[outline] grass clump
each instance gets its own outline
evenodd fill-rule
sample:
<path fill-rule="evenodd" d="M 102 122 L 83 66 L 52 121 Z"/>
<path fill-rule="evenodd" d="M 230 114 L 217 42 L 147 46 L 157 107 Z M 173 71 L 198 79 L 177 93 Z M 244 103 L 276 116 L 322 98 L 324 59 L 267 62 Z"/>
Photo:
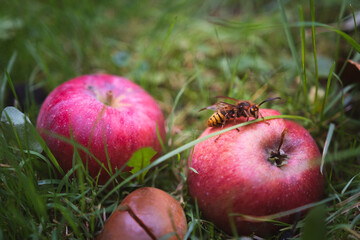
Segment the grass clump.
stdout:
<path fill-rule="evenodd" d="M 143 170 L 150 170 L 140 183 L 136 181 L 141 171 L 120 183 L 114 177 L 105 187 L 97 185 L 95 180 L 90 177 L 75 153 L 74 158 L 75 165 L 71 173 L 62 174 L 57 162 L 30 122 L 26 127 L 34 133 L 29 141 L 37 140 L 44 151 L 35 151 L 13 131 L 12 137 L 6 137 L 4 127 L 0 132 L 0 239 L 91 239 L 98 234 L 107 218 L 127 193 L 141 186 L 153 186 L 166 190 L 183 203 L 188 221 L 188 239 L 224 239 L 229 238 L 201 216 L 196 204 L 187 195 L 185 171 L 190 150 L 199 140 L 195 140 L 206 126 L 207 115 L 198 113 L 199 109 L 214 103 L 213 96 L 226 95 L 240 99 L 260 101 L 277 95 L 286 100 L 281 103 L 268 103 L 274 108 L 298 121 L 308 129 L 323 152 L 322 170 L 327 180 L 324 199 L 304 220 L 285 229 L 295 237 L 314 238 L 311 222 L 320 222 L 316 227 L 324 239 L 360 238 L 358 203 L 360 192 L 359 159 L 360 153 L 359 82 L 347 76 L 352 63 L 360 60 L 358 24 L 360 6 L 358 2 L 342 1 L 257 1 L 243 3 L 232 1 L 174 1 L 152 2 L 116 1 L 112 2 L 56 1 L 6 1 L 0 7 L 0 68 L 0 111 L 9 105 L 16 105 L 34 124 L 43 98 L 37 99 L 41 92 L 45 95 L 62 82 L 79 75 L 97 72 L 105 72 L 125 76 L 145 88 L 159 103 L 167 119 L 168 129 L 165 154 Z M 354 24 L 345 30 L 344 23 L 350 19 Z M 72 172 L 78 178 L 70 178 Z"/>

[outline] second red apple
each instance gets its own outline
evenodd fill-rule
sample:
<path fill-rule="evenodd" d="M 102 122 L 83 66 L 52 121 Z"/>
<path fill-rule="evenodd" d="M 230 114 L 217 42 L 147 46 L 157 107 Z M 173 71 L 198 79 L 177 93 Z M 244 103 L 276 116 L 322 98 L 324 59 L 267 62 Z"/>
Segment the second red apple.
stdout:
<path fill-rule="evenodd" d="M 67 171 L 73 167 L 74 151 L 73 144 L 68 142 L 73 141 L 88 149 L 92 153 L 93 157 L 78 149 L 82 160 L 92 177 L 96 177 L 101 171 L 100 182 L 104 182 L 111 176 L 100 166 L 100 162 L 111 171 L 122 168 L 127 162 L 135 151 L 143 147 L 152 147 L 156 152 L 161 152 L 161 146 L 157 131 L 163 140 L 165 136 L 164 119 L 161 111 L 154 99 L 141 87 L 129 80 L 118 76 L 102 74 L 95 74 L 78 77 L 62 84 L 52 91 L 43 104 L 37 119 L 37 128 L 62 168 Z M 61 137 L 65 137 L 69 141 L 63 141 Z"/>
<path fill-rule="evenodd" d="M 267 122 L 263 121 L 245 126 L 222 134 L 215 143 L 216 136 L 211 138 L 196 145 L 190 159 L 191 166 L 188 178 L 189 193 L 197 203 L 205 218 L 213 222 L 220 228 L 230 234 L 234 233 L 231 227 L 232 220 L 238 235 L 249 235 L 253 233 L 262 236 L 273 234 L 277 227 L 267 222 L 258 222 L 247 220 L 242 215 L 246 215 L 262 217 L 296 208 L 321 199 L 323 188 L 323 177 L 320 171 L 320 152 L 315 142 L 308 132 L 301 126 L 294 122 L 282 119 L 274 119 Z M 277 111 L 266 109 L 261 109 L 262 116 L 279 115 Z M 202 137 L 221 129 L 220 127 L 214 128 L 209 127 L 203 132 Z M 289 223 L 293 223 L 294 215 L 276 219 Z M 238 123 L 246 120 L 241 118 Z M 226 126 L 233 125 L 230 121 Z"/>

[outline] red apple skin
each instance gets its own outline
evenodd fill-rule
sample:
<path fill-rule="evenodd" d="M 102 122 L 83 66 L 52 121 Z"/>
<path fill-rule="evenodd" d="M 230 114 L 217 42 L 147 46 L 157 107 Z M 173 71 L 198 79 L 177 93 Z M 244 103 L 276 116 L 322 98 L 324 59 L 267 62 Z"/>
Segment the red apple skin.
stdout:
<path fill-rule="evenodd" d="M 152 240 L 152 238 L 129 212 L 121 209 L 123 207 L 129 207 L 136 216 L 153 235 L 156 240 L 166 236 L 171 240 L 183 239 L 187 231 L 187 226 L 185 214 L 179 202 L 174 199 L 171 195 L 159 189 L 150 187 L 144 187 L 136 190 L 129 194 L 121 203 L 118 209 L 114 211 L 114 212 L 106 222 L 101 233 L 96 239 L 99 240 L 115 240 L 119 239 L 136 240 Z M 170 234 L 174 234 L 170 238 Z"/>
<path fill-rule="evenodd" d="M 73 146 L 63 141 L 53 134 L 60 135 L 70 139 L 70 133 L 76 142 L 89 149 L 90 152 L 108 168 L 107 158 L 105 149 L 106 147 L 112 170 L 121 168 L 130 158 L 135 151 L 141 148 L 150 146 L 160 154 L 161 148 L 156 129 L 158 127 L 161 137 L 165 137 L 164 119 L 162 113 L 154 99 L 142 88 L 129 80 L 118 76 L 102 74 L 80 76 L 68 81 L 55 88 L 45 100 L 40 110 L 37 121 L 37 129 L 58 161 L 63 170 L 67 171 L 73 167 Z M 81 157 L 91 176 L 95 178 L 101 169 L 100 182 L 104 182 L 109 178 L 109 174 L 91 157 L 80 150 Z"/>
<path fill-rule="evenodd" d="M 235 129 L 220 135 L 218 140 L 214 142 L 215 137 L 211 138 L 196 145 L 191 160 L 191 165 L 198 173 L 190 170 L 188 178 L 189 193 L 193 199 L 197 199 L 197 203 L 205 218 L 210 220 L 221 229 L 230 234 L 232 233 L 228 213 L 237 213 L 255 216 L 264 216 L 277 213 L 296 208 L 303 205 L 320 200 L 323 192 L 324 179 L 320 172 L 319 166 L 320 152 L 315 142 L 309 133 L 301 126 L 294 122 L 282 119 L 268 120 L 269 125 L 264 122 L 255 123 L 239 128 L 240 132 Z M 234 217 L 237 233 L 243 235 L 255 234 L 261 236 L 267 236 L 275 233 L 278 228 L 270 223 L 245 221 L 240 217 Z M 287 164 L 281 167 L 273 166 L 267 159 L 272 151 L 277 152 L 283 129 L 287 129 L 281 149 L 288 155 Z M 261 109 L 262 116 L 280 115 L 277 111 L 269 109 Z M 199 137 L 202 137 L 221 129 L 208 127 Z M 277 220 L 289 223 L 294 222 L 294 215 L 283 217 Z M 238 123 L 246 120 L 240 119 Z M 234 124 L 229 122 L 228 126 Z"/>

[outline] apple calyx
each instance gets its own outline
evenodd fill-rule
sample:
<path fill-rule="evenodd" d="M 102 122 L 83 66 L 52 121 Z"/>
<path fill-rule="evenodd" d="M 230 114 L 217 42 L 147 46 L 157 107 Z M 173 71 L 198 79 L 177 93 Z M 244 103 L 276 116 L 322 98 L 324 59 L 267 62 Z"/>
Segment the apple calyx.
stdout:
<path fill-rule="evenodd" d="M 279 145 L 277 150 L 275 151 L 271 151 L 269 158 L 268 156 L 268 161 L 279 168 L 287 164 L 288 155 L 281 149 L 281 147 L 283 143 L 285 135 L 287 131 L 287 127 L 286 129 L 285 127 L 281 134 L 281 137 Z"/>

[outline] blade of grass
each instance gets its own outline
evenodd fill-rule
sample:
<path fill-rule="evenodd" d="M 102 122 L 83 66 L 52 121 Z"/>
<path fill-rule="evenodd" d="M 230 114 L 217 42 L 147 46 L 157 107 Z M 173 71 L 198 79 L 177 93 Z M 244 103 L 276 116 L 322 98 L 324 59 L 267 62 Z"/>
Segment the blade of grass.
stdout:
<path fill-rule="evenodd" d="M 168 134 L 167 139 L 168 139 L 167 143 L 169 141 L 172 134 L 173 118 L 174 118 L 175 110 L 178 104 L 180 99 L 188 85 L 194 80 L 197 78 L 198 72 L 194 73 L 196 74 L 193 74 L 180 90 L 177 95 L 174 102 L 173 107 L 170 114 L 168 125 Z"/>
<path fill-rule="evenodd" d="M 360 173 L 351 178 L 341 192 L 341 194 L 344 194 L 347 190 L 348 188 L 356 177 L 360 175 Z"/>
<path fill-rule="evenodd" d="M 359 156 L 360 154 L 360 147 L 358 147 L 356 148 L 343 150 L 332 154 L 328 154 L 327 160 L 328 162 L 337 161 L 345 160 L 350 158 Z"/>
<path fill-rule="evenodd" d="M 309 106 L 308 105 L 308 100 L 307 81 L 306 71 L 305 58 L 305 27 L 303 26 L 300 27 L 301 37 L 301 44 L 302 62 L 302 77 L 303 87 L 305 102 L 305 107 Z M 304 15 L 302 6 L 299 6 L 299 10 L 300 20 L 302 23 L 304 20 Z"/>
<path fill-rule="evenodd" d="M 335 64 L 336 66 L 335 62 L 334 62 L 331 67 L 330 72 L 328 76 L 327 85 L 326 89 L 325 94 L 322 105 L 320 121 L 322 122 L 324 118 L 324 115 L 325 105 L 327 101 L 327 99 L 329 92 L 331 81 L 334 69 L 335 69 Z"/>
<path fill-rule="evenodd" d="M 19 103 L 19 99 L 15 90 L 13 83 L 9 74 L 6 69 L 5 72 L 5 73 L 9 87 L 10 87 L 13 94 L 17 102 Z M 20 103 L 17 107 L 21 110 L 19 111 L 23 111 L 21 109 Z"/>
<path fill-rule="evenodd" d="M 158 140 L 161 146 L 163 152 L 166 152 L 166 148 L 164 142 L 160 133 L 158 123 L 156 125 L 156 131 Z"/>
<path fill-rule="evenodd" d="M 300 22 L 296 23 L 292 23 L 291 25 L 288 26 L 295 27 L 302 27 L 300 26 L 310 27 L 314 26 L 315 27 L 320 27 L 336 33 L 340 36 L 344 38 L 356 51 L 360 53 L 360 43 L 359 43 L 353 38 L 349 35 L 342 31 L 332 26 L 326 24 L 315 22 Z M 278 0 L 280 1 L 282 0 Z"/>
<path fill-rule="evenodd" d="M 69 191 L 70 180 L 69 180 L 71 176 L 75 174 L 77 170 L 77 169 L 81 167 L 78 163 L 77 165 L 72 166 L 72 168 L 68 171 L 66 173 L 62 178 L 59 184 L 58 185 L 56 192 L 58 193 L 62 193 L 61 192 L 65 185 L 66 190 L 65 188 L 66 193 L 67 192 Z"/>
<path fill-rule="evenodd" d="M 342 2 L 339 13 L 338 18 L 337 24 L 337 28 L 339 28 L 346 8 L 346 5 L 348 5 L 348 1 L 346 0 L 344 1 L 342 1 Z M 339 58 L 339 51 L 341 46 L 340 45 L 340 36 L 338 36 L 336 40 L 335 55 L 335 60 L 337 61 Z"/>
<path fill-rule="evenodd" d="M 147 171 L 155 166 L 156 166 L 170 158 L 186 150 L 191 148 L 197 144 L 210 138 L 218 135 L 235 129 L 246 125 L 258 122 L 263 121 L 263 119 L 258 119 L 254 120 L 238 124 L 216 132 L 210 134 L 201 138 L 192 141 L 166 154 L 160 157 L 144 168 L 135 174 L 134 174 L 127 178 L 110 191 L 109 190 L 108 194 L 99 202 L 102 203 L 115 192 L 127 183 L 138 176 L 138 175 L 144 173 L 142 172 Z M 265 120 L 269 120 L 273 119 L 284 118 L 298 120 L 307 121 L 311 121 L 310 119 L 303 117 L 299 116 L 287 115 L 278 115 L 274 116 L 269 116 L 265 117 Z"/>
<path fill-rule="evenodd" d="M 25 158 L 25 155 L 23 145 L 20 139 L 18 132 L 17 132 L 13 123 L 10 117 L 6 111 L 5 113 L 5 117 L 7 118 L 7 122 L 8 121 L 12 132 L 13 132 L 15 139 L 16 142 L 19 148 L 23 158 Z"/>
<path fill-rule="evenodd" d="M 338 216 L 344 213 L 344 208 L 346 208 L 350 203 L 350 205 L 360 197 L 360 189 L 354 189 L 353 191 L 352 189 L 350 194 L 344 193 L 343 195 L 344 197 L 348 195 L 350 195 L 349 197 L 343 200 L 340 199 L 339 203 L 335 204 L 337 205 L 336 210 L 327 217 L 326 220 L 328 223 L 333 222 L 336 218 Z"/>
<path fill-rule="evenodd" d="M 336 225 L 332 228 L 330 229 L 328 233 L 331 234 L 337 230 L 343 230 L 348 232 L 354 236 L 351 238 L 348 235 L 348 239 L 360 239 L 360 234 L 353 230 L 349 227 L 349 224 L 338 224 Z"/>
<path fill-rule="evenodd" d="M 341 90 L 341 92 L 335 96 L 331 97 L 331 101 L 327 104 L 324 110 L 324 113 L 326 113 L 334 107 L 335 105 L 339 100 L 339 99 L 343 99 L 344 95 L 345 95 L 357 86 L 355 85 L 349 85 L 347 86 Z"/>
<path fill-rule="evenodd" d="M 320 171 L 322 175 L 323 173 L 323 167 L 325 163 L 325 159 L 329 148 L 329 146 L 331 142 L 333 134 L 335 128 L 335 124 L 331 123 L 330 124 L 327 136 L 325 142 L 322 157 Z"/>
<path fill-rule="evenodd" d="M 294 214 L 298 212 L 301 212 L 308 209 L 328 203 L 333 201 L 338 197 L 336 196 L 331 196 L 317 202 L 309 203 L 305 205 L 296 208 L 281 212 L 269 215 L 263 216 L 254 216 L 243 214 L 235 213 L 231 213 L 228 215 L 242 217 L 246 220 L 248 221 L 257 222 L 261 221 L 271 222 L 275 219 Z M 351 195 L 358 192 L 358 190 L 351 190 L 353 191 L 349 191 L 342 195 L 343 196 Z"/>
<path fill-rule="evenodd" d="M 19 185 L 21 185 L 23 189 L 24 195 L 28 203 L 34 210 L 39 220 L 44 219 L 42 220 L 47 220 L 48 217 L 45 206 L 45 203 L 42 197 L 38 192 L 36 188 L 38 187 L 33 184 L 37 184 L 32 181 L 31 177 L 19 172 L 18 177 L 19 175 Z"/>
<path fill-rule="evenodd" d="M 356 15 L 354 7 L 351 5 L 350 6 L 352 11 L 352 15 L 354 23 L 354 36 L 358 36 L 357 29 L 358 26 L 357 25 Z"/>
<path fill-rule="evenodd" d="M 33 136 L 36 136 L 36 139 L 37 141 L 41 146 L 46 155 L 49 159 L 58 172 L 62 175 L 64 174 L 64 172 L 62 168 L 60 166 L 58 162 L 48 147 L 44 140 L 38 133 L 34 127 L 33 130 L 34 132 L 35 130 L 37 134 L 34 133 Z"/>
<path fill-rule="evenodd" d="M 78 188 L 81 193 L 80 203 L 81 211 L 84 211 L 85 209 L 85 193 L 84 178 L 85 167 L 83 163 L 79 152 L 74 143 L 75 143 L 72 132 L 70 134 L 70 139 L 72 143 L 73 149 L 73 166 L 77 165 L 80 166 L 75 173 L 77 178 L 78 184 Z"/>
<path fill-rule="evenodd" d="M 356 225 L 357 223 L 360 219 L 360 214 L 356 216 L 353 220 L 350 225 L 350 228 L 353 229 Z"/>
<path fill-rule="evenodd" d="M 305 219 L 305 221 L 304 225 L 302 229 L 301 239 L 304 240 L 318 240 L 327 239 L 326 236 L 326 225 L 325 218 L 328 211 L 324 205 L 319 205 L 310 210 Z"/>
<path fill-rule="evenodd" d="M 55 210 L 59 211 L 63 217 L 66 221 L 67 224 L 71 227 L 75 234 L 75 235 L 80 237 L 81 236 L 81 232 L 79 228 L 77 223 L 73 220 L 76 219 L 70 209 L 61 205 L 57 203 L 52 203 L 47 205 L 49 208 L 53 208 Z"/>
<path fill-rule="evenodd" d="M 5 71 L 4 76 L 0 84 L 0 109 L 3 109 L 5 106 L 5 95 L 6 83 L 8 78 L 7 76 L 8 74 L 6 73 L 11 73 L 11 71 L 15 62 L 17 56 L 17 52 L 15 51 L 14 51 L 9 61 Z"/>
<path fill-rule="evenodd" d="M 200 211 L 198 206 L 197 199 L 195 199 L 195 209 L 196 217 L 197 219 L 196 218 L 199 227 L 200 239 L 203 239 L 202 235 L 201 226 L 199 223 L 201 223 L 197 220 L 202 219 L 200 217 Z"/>
<path fill-rule="evenodd" d="M 162 43 L 159 56 L 158 55 L 160 61 L 161 57 L 162 58 L 165 46 L 169 40 L 170 37 L 174 27 L 177 21 L 177 17 L 175 17 L 172 21 L 172 22 L 170 26 L 167 31 L 165 38 Z"/>
<path fill-rule="evenodd" d="M 325 25 L 325 27 L 329 29 L 330 30 L 335 32 L 341 36 L 353 47 L 354 47 L 355 50 L 360 53 L 360 45 L 357 41 L 347 34 L 338 29 L 335 28 L 330 26 Z M 322 25 L 324 24 L 319 24 Z"/>
<path fill-rule="evenodd" d="M 60 139 L 59 140 L 67 143 L 72 145 L 82 151 L 86 154 L 91 158 L 95 160 L 101 167 L 101 169 L 104 169 L 110 176 L 110 172 L 107 168 L 104 163 L 103 163 L 92 154 L 87 147 L 85 147 L 82 145 L 74 141 L 72 141 L 68 138 L 62 135 L 60 135 L 50 131 L 45 131 L 44 129 L 43 134 L 49 134 L 47 135 L 58 139 Z"/>
<path fill-rule="evenodd" d="M 319 80 L 318 65 L 316 47 L 316 41 L 315 26 L 311 26 L 313 51 L 314 64 L 315 76 L 315 92 L 314 103 L 318 102 L 317 101 L 319 84 Z M 310 0 L 311 18 L 312 22 L 315 22 L 315 11 L 314 0 Z M 314 109 L 315 111 L 315 108 Z"/>
<path fill-rule="evenodd" d="M 50 76 L 50 72 L 45 60 L 41 57 L 39 53 L 37 48 L 29 41 L 25 43 L 27 49 L 37 63 L 40 67 L 41 69 L 48 78 Z M 53 85 L 54 87 L 54 84 Z"/>
<path fill-rule="evenodd" d="M 247 30 L 245 31 L 249 33 L 252 32 L 256 32 L 264 30 L 273 29 L 277 28 L 280 26 L 277 24 L 272 23 L 268 22 L 264 22 L 242 21 L 230 20 L 217 17 L 208 17 L 209 22 L 221 26 L 225 26 L 229 28 L 241 30 Z"/>
<path fill-rule="evenodd" d="M 290 31 L 290 26 L 288 22 L 284 6 L 283 1 L 284 0 L 278 0 L 278 4 L 280 8 L 281 18 L 282 18 L 283 28 L 285 32 L 286 38 L 288 42 L 289 47 L 293 58 L 296 64 L 299 76 L 301 76 L 301 65 L 299 59 L 294 42 L 293 38 Z"/>
<path fill-rule="evenodd" d="M 195 223 L 193 215 L 190 216 L 190 217 L 192 220 L 189 225 L 188 228 L 186 235 L 185 234 L 184 239 L 190 239 L 190 235 L 192 234 L 196 223 Z"/>

